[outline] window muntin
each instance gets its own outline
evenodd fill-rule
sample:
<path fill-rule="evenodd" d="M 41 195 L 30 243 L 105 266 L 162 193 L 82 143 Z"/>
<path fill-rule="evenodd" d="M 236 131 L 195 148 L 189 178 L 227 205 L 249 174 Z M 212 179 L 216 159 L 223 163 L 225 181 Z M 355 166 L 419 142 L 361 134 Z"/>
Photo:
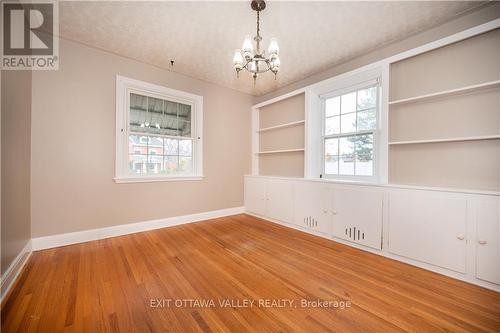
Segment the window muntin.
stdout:
<path fill-rule="evenodd" d="M 377 124 L 378 96 L 378 83 L 324 99 L 324 121 L 323 136 L 324 156 L 323 171 L 325 176 L 373 177 L 375 152 L 374 145 Z"/>

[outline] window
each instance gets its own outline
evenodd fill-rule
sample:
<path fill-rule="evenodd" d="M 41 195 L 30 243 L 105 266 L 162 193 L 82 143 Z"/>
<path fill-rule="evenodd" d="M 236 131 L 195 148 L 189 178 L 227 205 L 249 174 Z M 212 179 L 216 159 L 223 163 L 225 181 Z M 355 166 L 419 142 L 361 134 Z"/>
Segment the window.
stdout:
<path fill-rule="evenodd" d="M 323 175 L 328 178 L 363 178 L 375 176 L 374 168 L 376 156 L 376 134 L 379 99 L 379 93 L 378 82 L 371 82 L 358 87 L 327 95 L 322 98 L 324 120 L 323 135 Z"/>
<path fill-rule="evenodd" d="M 201 135 L 202 123 L 202 97 L 143 82 L 122 77 L 117 77 L 117 165 L 115 181 L 137 181 L 189 179 L 199 179 L 202 175 L 202 140 Z"/>

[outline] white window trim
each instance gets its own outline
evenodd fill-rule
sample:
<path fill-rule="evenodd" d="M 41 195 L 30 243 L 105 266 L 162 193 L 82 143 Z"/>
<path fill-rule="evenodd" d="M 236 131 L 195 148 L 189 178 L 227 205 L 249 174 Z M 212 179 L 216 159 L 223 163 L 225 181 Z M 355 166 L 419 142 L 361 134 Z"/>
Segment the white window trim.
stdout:
<path fill-rule="evenodd" d="M 378 182 L 379 178 L 378 165 L 379 157 L 378 148 L 379 142 L 380 124 L 381 92 L 380 77 L 376 77 L 376 78 L 361 82 L 356 83 L 356 84 L 344 87 L 320 96 L 321 100 L 321 165 L 321 174 L 323 178 L 327 179 L 372 182 Z M 329 98 L 343 95 L 351 92 L 370 87 L 376 85 L 377 87 L 376 116 L 376 128 L 372 130 L 358 131 L 350 133 L 342 133 L 331 135 L 325 135 L 325 122 L 326 118 L 325 109 L 325 100 Z M 356 135 L 360 135 L 366 133 L 373 133 L 373 170 L 373 175 L 369 176 L 363 175 L 356 175 L 326 174 L 325 169 L 325 140 L 328 138 L 337 138 Z"/>
<path fill-rule="evenodd" d="M 203 176 L 203 97 L 185 92 L 117 75 L 116 78 L 116 144 L 115 173 L 114 182 L 119 183 L 148 182 L 202 180 Z M 128 172 L 128 166 L 129 108 L 128 109 L 129 100 L 128 96 L 131 91 L 143 93 L 172 101 L 192 105 L 192 127 L 193 147 L 193 173 L 188 175 L 184 174 L 174 175 L 133 175 Z"/>
<path fill-rule="evenodd" d="M 305 168 L 305 178 L 315 179 L 319 179 L 321 174 L 324 179 L 331 180 L 373 183 L 382 183 L 386 181 L 387 165 L 383 162 L 386 155 L 387 146 L 385 142 L 387 134 L 386 113 L 384 102 L 386 98 L 387 76 L 383 67 L 379 65 L 375 65 L 368 69 L 352 71 L 314 85 L 305 90 L 306 94 L 306 145 Z M 373 169 L 373 176 L 349 175 L 325 175 L 324 168 L 324 123 L 325 119 L 323 102 L 325 98 L 340 95 L 345 92 L 351 91 L 366 85 L 369 81 L 379 80 L 377 108 L 377 127 L 373 130 L 374 136 Z"/>

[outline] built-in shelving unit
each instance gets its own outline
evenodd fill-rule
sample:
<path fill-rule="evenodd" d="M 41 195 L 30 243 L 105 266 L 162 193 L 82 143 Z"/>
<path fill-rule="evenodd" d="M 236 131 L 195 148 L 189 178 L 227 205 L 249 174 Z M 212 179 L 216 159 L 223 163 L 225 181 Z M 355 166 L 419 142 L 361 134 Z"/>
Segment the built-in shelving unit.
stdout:
<path fill-rule="evenodd" d="M 493 81 L 471 85 L 459 88 L 447 90 L 442 91 L 434 93 L 417 96 L 409 98 L 402 99 L 391 101 L 390 100 L 389 105 L 396 105 L 427 100 L 429 99 L 441 97 L 446 97 L 461 94 L 469 93 L 477 91 L 483 89 L 492 89 L 500 87 L 500 80 L 495 80 Z"/>
<path fill-rule="evenodd" d="M 257 175 L 276 176 L 304 177 L 305 135 L 305 97 L 304 93 L 298 93 L 264 103 L 253 108 L 252 134 L 253 170 L 253 174 Z"/>
<path fill-rule="evenodd" d="M 389 183 L 404 185 L 465 188 L 477 190 L 500 191 L 500 181 L 498 171 L 500 167 L 500 76 L 498 70 L 500 63 L 496 46 L 500 41 L 500 30 L 496 29 L 486 33 L 390 64 L 389 111 L 388 115 L 389 123 Z M 470 54 L 481 54 L 480 61 Z M 454 54 L 453 60 L 448 56 Z"/>
<path fill-rule="evenodd" d="M 294 121 L 283 124 L 267 127 L 257 130 L 257 132 L 263 132 L 280 129 L 300 125 L 305 123 L 305 120 L 301 120 L 299 121 Z"/>
<path fill-rule="evenodd" d="M 389 142 L 389 145 L 400 145 L 415 144 L 438 143 L 453 142 L 468 141 L 489 140 L 496 139 L 500 139 L 500 134 L 496 135 L 475 136 L 471 137 L 461 137 L 451 138 L 437 139 L 421 140 L 401 141 L 397 141 Z"/>

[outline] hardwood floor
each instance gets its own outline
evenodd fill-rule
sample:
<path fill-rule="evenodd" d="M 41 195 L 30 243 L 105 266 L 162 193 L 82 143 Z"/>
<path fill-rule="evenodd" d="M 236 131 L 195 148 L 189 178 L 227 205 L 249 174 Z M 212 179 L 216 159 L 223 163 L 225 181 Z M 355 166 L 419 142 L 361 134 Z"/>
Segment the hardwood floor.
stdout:
<path fill-rule="evenodd" d="M 12 293 L 3 305 L 1 323 L 2 332 L 237 332 L 495 332 L 500 332 L 500 294 L 395 261 L 245 215 L 217 219 L 36 252 L 32 256 Z M 302 299 L 330 301 L 329 307 L 303 307 Z M 225 300 L 233 301 L 232 307 L 219 303 Z"/>

